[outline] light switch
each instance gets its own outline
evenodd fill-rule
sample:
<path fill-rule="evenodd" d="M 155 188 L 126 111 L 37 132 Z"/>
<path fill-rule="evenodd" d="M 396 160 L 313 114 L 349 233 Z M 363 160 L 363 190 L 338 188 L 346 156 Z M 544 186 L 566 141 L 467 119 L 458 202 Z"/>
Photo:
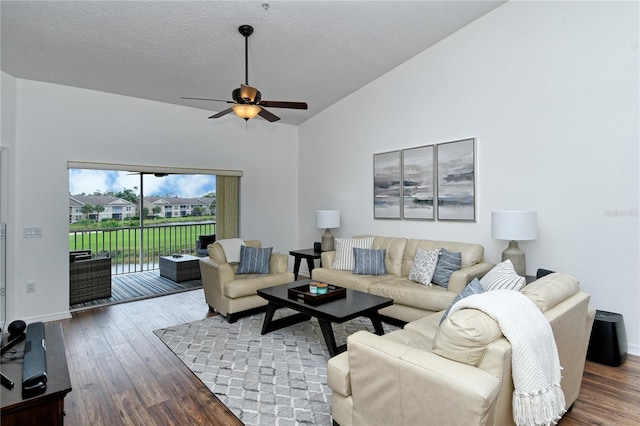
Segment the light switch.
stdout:
<path fill-rule="evenodd" d="M 23 234 L 24 238 L 41 238 L 42 236 L 43 231 L 41 227 L 25 227 L 23 231 Z"/>

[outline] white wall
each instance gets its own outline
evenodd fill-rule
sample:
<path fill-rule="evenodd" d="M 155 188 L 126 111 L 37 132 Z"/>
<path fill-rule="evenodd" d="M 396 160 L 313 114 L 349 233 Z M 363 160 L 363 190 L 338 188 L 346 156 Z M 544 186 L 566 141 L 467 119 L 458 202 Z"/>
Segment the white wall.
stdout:
<path fill-rule="evenodd" d="M 16 139 L 14 157 L 13 206 L 14 219 L 10 225 L 11 232 L 17 236 L 9 250 L 16 254 L 12 260 L 14 269 L 8 280 L 8 319 L 47 320 L 68 316 L 68 193 L 69 189 L 67 160 L 159 166 L 244 170 L 244 176 L 241 181 L 241 237 L 260 240 L 284 252 L 294 246 L 297 239 L 297 127 L 251 120 L 247 127 L 241 119 L 209 120 L 207 111 L 58 85 L 20 79 L 16 79 Z M 43 227 L 43 238 L 21 239 L 23 227 L 38 226 Z M 36 281 L 36 293 L 26 293 L 26 281 Z"/>
<path fill-rule="evenodd" d="M 490 219 L 492 210 L 538 210 L 539 239 L 519 244 L 527 255 L 527 273 L 534 275 L 538 267 L 566 272 L 579 278 L 582 288 L 591 294 L 594 308 L 623 313 L 631 352 L 640 355 L 639 193 L 639 118 L 638 2 L 509 2 L 314 117 L 300 127 L 299 200 L 300 246 L 320 239 L 322 231 L 314 228 L 315 209 L 340 209 L 343 225 L 333 235 L 373 234 L 477 242 L 485 246 L 485 259 L 497 263 L 507 243 L 491 239 Z M 467 138 L 477 137 L 477 223 L 373 220 L 372 158 L 375 153 Z"/>
<path fill-rule="evenodd" d="M 13 153 L 13 148 L 15 144 L 16 102 L 16 83 L 14 78 L 4 72 L 0 72 L 0 114 L 1 118 L 0 135 L 0 145 L 2 152 L 0 159 L 0 222 L 5 223 L 10 222 L 9 211 L 8 207 L 11 203 L 8 190 L 12 177 L 12 175 L 9 170 L 11 163 L 10 159 Z M 10 260 L 13 256 L 12 252 L 6 250 L 6 246 L 0 249 L 0 256 L 4 259 L 4 263 L 0 258 L 0 281 L 2 281 L 2 294 L 0 294 L 0 327 L 5 330 L 5 322 L 7 319 L 7 311 L 6 284 L 5 280 L 8 275 L 7 271 L 11 266 Z M 10 244 L 12 238 L 12 234 L 8 233 L 4 242 Z"/>

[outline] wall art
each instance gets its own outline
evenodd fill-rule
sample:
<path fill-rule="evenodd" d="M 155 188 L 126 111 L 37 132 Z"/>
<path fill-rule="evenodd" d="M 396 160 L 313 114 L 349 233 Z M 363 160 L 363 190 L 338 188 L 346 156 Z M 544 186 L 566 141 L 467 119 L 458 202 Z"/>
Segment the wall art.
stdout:
<path fill-rule="evenodd" d="M 402 150 L 403 210 L 403 219 L 416 219 L 435 220 L 435 168 L 434 163 L 435 155 L 435 150 L 434 145 L 425 146 Z"/>
<path fill-rule="evenodd" d="M 475 206 L 476 202 L 475 189 L 475 138 L 438 144 L 436 148 L 437 168 L 437 220 L 453 220 L 476 221 Z"/>
<path fill-rule="evenodd" d="M 395 151 L 391 152 L 374 154 L 374 219 L 401 219 L 401 195 L 402 189 L 401 184 L 402 180 L 401 175 L 401 151 Z"/>

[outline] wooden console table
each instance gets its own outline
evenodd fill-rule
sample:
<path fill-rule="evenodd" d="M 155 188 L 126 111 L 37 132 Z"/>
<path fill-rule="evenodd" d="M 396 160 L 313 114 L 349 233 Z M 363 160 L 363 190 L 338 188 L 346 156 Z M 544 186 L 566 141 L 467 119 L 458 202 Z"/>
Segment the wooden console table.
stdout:
<path fill-rule="evenodd" d="M 45 327 L 47 374 L 47 389 L 43 394 L 26 399 L 22 399 L 22 374 L 23 364 L 22 360 L 7 360 L 3 359 L 0 365 L 1 371 L 15 383 L 15 387 L 11 390 L 4 387 L 0 387 L 1 418 L 2 426 L 8 426 L 19 425 L 23 426 L 36 425 L 62 425 L 64 416 L 64 397 L 72 390 L 67 362 L 61 325 L 57 323 L 47 323 Z M 24 347 L 24 341 L 12 347 L 17 351 L 22 351 Z M 5 357 L 11 354 L 9 350 L 5 353 Z M 3 336 L 3 345 L 7 337 Z"/>

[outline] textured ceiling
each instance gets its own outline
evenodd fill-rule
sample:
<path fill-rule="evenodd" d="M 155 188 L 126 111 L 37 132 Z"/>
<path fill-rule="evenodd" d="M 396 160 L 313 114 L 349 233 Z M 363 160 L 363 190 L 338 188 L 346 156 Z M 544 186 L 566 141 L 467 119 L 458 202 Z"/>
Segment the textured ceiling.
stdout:
<path fill-rule="evenodd" d="M 249 83 L 259 89 L 265 100 L 307 101 L 310 106 L 308 111 L 271 109 L 284 123 L 299 124 L 500 5 L 504 1 L 273 1 L 269 3 L 248 1 L 1 1 L 1 69 L 15 77 L 54 83 L 205 109 L 203 119 L 227 106 L 223 103 L 180 100 L 181 96 L 231 99 L 231 91 L 244 81 L 244 39 L 236 29 L 243 24 L 251 24 L 256 30 L 249 40 Z M 231 114 L 219 120 L 239 119 Z"/>

